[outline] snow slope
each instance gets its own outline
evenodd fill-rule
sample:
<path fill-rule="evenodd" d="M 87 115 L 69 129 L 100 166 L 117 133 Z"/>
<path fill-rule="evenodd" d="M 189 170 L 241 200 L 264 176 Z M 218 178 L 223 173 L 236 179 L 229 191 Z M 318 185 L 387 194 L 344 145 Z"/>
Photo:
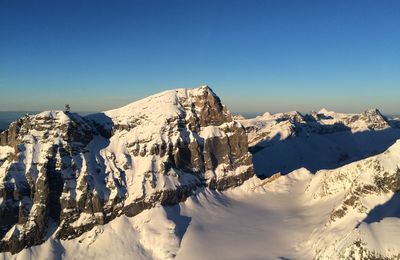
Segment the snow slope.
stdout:
<path fill-rule="evenodd" d="M 338 113 L 324 109 L 318 112 L 313 111 L 309 114 L 303 115 L 297 111 L 292 111 L 285 113 L 281 113 L 271 114 L 267 112 L 260 116 L 250 119 L 239 118 L 238 120 L 245 126 L 249 137 L 249 143 L 250 147 L 256 146 L 257 150 L 273 143 L 291 138 L 297 136 L 308 136 L 311 134 L 327 134 L 344 131 L 349 131 L 353 133 L 371 130 L 381 130 L 389 128 L 396 123 L 390 123 L 388 119 L 382 115 L 378 109 L 369 109 L 360 114 L 352 114 Z"/>
<path fill-rule="evenodd" d="M 304 116 L 298 112 L 279 113 L 272 115 L 267 112 L 263 115 L 252 119 L 243 119 L 239 120 L 245 127 L 249 137 L 249 143 L 253 156 L 255 171 L 258 176 L 268 177 L 278 172 L 285 174 L 302 167 L 314 172 L 320 169 L 331 169 L 383 152 L 400 138 L 400 129 L 394 121 L 389 122 L 377 109 L 371 109 L 359 114 L 350 114 L 338 113 L 324 109 L 318 112 L 312 112 Z"/>
<path fill-rule="evenodd" d="M 305 200 L 289 200 L 294 196 L 302 196 L 311 175 L 307 172 L 301 170 L 286 177 L 282 177 L 267 185 L 261 183 L 257 178 L 250 180 L 242 187 L 223 193 L 206 189 L 200 191 L 185 202 L 173 207 L 157 207 L 143 212 L 132 218 L 122 216 L 110 223 L 103 226 L 99 226 L 76 239 L 61 241 L 50 239 L 44 244 L 25 249 L 17 255 L 3 254 L 6 259 L 53 258 L 73 259 L 87 257 L 99 259 L 104 259 L 111 255 L 116 259 L 132 258 L 137 259 L 165 259 L 174 258 L 175 254 L 177 259 L 271 259 L 281 257 L 312 257 L 312 253 L 298 246 L 305 233 L 310 233 L 315 226 L 314 220 L 320 216 L 320 211 L 309 210 Z M 291 232 L 282 232 L 283 227 L 289 228 Z M 326 209 L 325 215 L 330 212 Z"/>
<path fill-rule="evenodd" d="M 358 132 L 354 133 L 346 131 L 342 131 L 335 133 L 322 135 L 313 133 L 307 136 L 298 136 L 269 145 L 253 154 L 253 161 L 256 174 L 260 176 L 270 176 L 278 172 L 285 174 L 301 167 L 304 167 L 315 173 L 318 169 L 332 169 L 382 152 L 392 145 L 396 140 L 400 138 L 400 129 L 389 128 L 383 130 Z"/>
<path fill-rule="evenodd" d="M 254 175 L 251 155 L 248 150 L 247 135 L 240 123 L 233 121 L 229 112 L 216 95 L 207 85 L 198 88 L 169 90 L 132 103 L 124 107 L 84 117 L 74 113 L 59 111 L 46 111 L 36 115 L 27 115 L 12 123 L 9 129 L 0 133 L 0 252 L 16 253 L 27 247 L 43 243 L 49 230 L 49 224 L 53 221 L 58 227 L 52 231 L 58 239 L 71 239 L 79 236 L 122 215 L 131 217 L 158 204 L 165 205 L 174 205 L 190 196 L 198 187 L 208 187 L 215 190 L 223 190 L 239 185 Z"/>
<path fill-rule="evenodd" d="M 8 187 L 24 187 L 24 165 L 30 168 L 45 164 L 52 154 L 47 152 L 55 144 L 71 149 L 69 155 L 64 150 L 54 155 L 55 171 L 49 173 L 29 171 L 35 183 L 55 181 L 45 178 L 51 174 L 57 173 L 67 177 L 60 195 L 61 200 L 69 202 L 61 210 L 64 226 L 50 218 L 41 231 L 46 231 L 36 244 L 13 255 L 8 252 L 0 253 L 0 259 L 128 259 L 400 259 L 400 247 L 397 241 L 400 236 L 400 140 L 400 130 L 394 127 L 376 110 L 369 110 L 361 114 L 342 114 L 324 110 L 304 116 L 297 112 L 266 114 L 255 119 L 241 119 L 248 132 L 250 143 L 254 153 L 254 162 L 257 174 L 270 177 L 263 180 L 247 175 L 242 179 L 231 179 L 251 169 L 250 156 L 247 150 L 247 139 L 240 124 L 232 121 L 229 113 L 206 86 L 196 89 L 180 89 L 161 93 L 118 109 L 83 118 L 57 111 L 45 112 L 24 120 L 37 123 L 32 127 L 18 126 L 26 133 L 0 148 L 0 173 L 3 179 L 2 187 L 7 196 L 1 196 L 0 203 L 6 213 L 13 202 L 18 213 L 15 223 L 8 226 L 1 241 L 13 241 L 36 224 L 37 209 L 51 204 L 47 199 L 32 206 L 30 196 Z M 66 237 L 60 238 L 58 231 L 66 227 L 76 229 L 77 235 L 66 229 Z M 23 147 L 17 157 L 18 163 L 14 162 L 15 147 Z M 11 140 L 15 133 L 11 131 L 0 142 Z M 179 190 L 182 184 L 190 186 L 190 191 Z M 49 186 L 36 194 L 46 196 Z M 28 206 L 29 219 L 26 223 L 24 214 Z M 76 178 L 71 178 L 73 169 L 77 170 Z M 167 147 L 174 153 L 172 157 L 166 151 Z M 206 152 L 214 155 L 204 160 Z M 137 208 L 144 201 L 149 205 Z M 173 164 L 172 169 L 162 167 Z M 39 214 L 40 220 L 48 216 Z M 106 131 L 104 136 L 96 131 Z"/>
<path fill-rule="evenodd" d="M 214 191 L 207 188 L 198 190 L 196 194 L 178 205 L 171 207 L 160 206 L 147 210 L 132 218 L 122 216 L 108 224 L 99 226 L 78 238 L 64 241 L 49 239 L 45 244 L 26 249 L 17 255 L 2 254 L 3 258 L 14 259 L 61 257 L 67 259 L 90 257 L 104 259 L 111 255 L 116 259 L 134 258 L 139 259 L 331 259 L 397 259 L 400 253 L 400 247 L 396 240 L 400 237 L 400 197 L 397 193 L 400 189 L 400 140 L 383 153 L 333 170 L 321 170 L 314 175 L 304 168 L 296 170 L 286 175 L 276 175 L 268 179 L 263 180 L 253 177 L 240 186 L 223 192 Z M 346 209 L 341 214 L 337 214 L 344 205 Z"/>

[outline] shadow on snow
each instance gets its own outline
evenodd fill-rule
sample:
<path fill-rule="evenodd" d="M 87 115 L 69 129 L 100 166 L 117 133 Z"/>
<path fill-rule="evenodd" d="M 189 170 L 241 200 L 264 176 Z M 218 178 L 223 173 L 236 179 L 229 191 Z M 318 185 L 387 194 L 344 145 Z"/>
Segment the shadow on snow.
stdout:
<path fill-rule="evenodd" d="M 321 169 L 333 169 L 355 161 L 363 159 L 383 152 L 396 142 L 400 137 L 400 129 L 388 128 L 383 130 L 373 131 L 374 130 L 353 133 L 350 131 L 342 131 L 334 133 L 324 134 L 313 134 L 296 136 L 285 140 L 280 141 L 278 136 L 274 137 L 270 142 L 262 141 L 261 146 L 257 144 L 258 149 L 253 149 L 253 162 L 256 174 L 262 178 L 269 177 L 276 173 L 286 174 L 303 167 L 314 173 Z"/>
<path fill-rule="evenodd" d="M 396 218 L 400 218 L 400 193 L 396 193 L 391 197 L 392 198 L 383 204 L 379 205 L 378 205 L 371 210 L 368 214 L 366 218 L 359 224 L 356 226 L 358 226 L 363 222 L 369 224 L 376 222 L 380 222 L 382 219 L 392 217 Z"/>

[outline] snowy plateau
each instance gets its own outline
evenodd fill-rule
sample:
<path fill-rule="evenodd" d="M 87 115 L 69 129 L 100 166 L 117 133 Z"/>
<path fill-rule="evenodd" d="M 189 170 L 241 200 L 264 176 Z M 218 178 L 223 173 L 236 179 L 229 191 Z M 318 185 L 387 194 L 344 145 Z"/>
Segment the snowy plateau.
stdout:
<path fill-rule="evenodd" d="M 166 91 L 113 110 L 82 116 L 73 112 L 49 111 L 21 117 L 0 134 L 0 259 L 295 259 L 400 259 L 400 177 L 400 120 L 383 116 L 378 109 L 371 109 L 359 114 L 338 113 L 324 109 L 304 115 L 296 111 L 276 114 L 266 113 L 255 118 L 246 118 L 231 114 L 218 97 L 207 85 L 197 88 Z"/>

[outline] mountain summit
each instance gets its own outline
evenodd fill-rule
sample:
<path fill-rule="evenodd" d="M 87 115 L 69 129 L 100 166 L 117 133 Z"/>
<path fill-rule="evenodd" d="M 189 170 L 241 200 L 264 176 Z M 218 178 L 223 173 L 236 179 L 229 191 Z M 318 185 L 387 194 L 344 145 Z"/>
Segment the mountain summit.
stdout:
<path fill-rule="evenodd" d="M 207 187 L 217 190 L 222 190 L 239 185 L 254 175 L 251 155 L 248 151 L 247 136 L 241 124 L 232 120 L 231 114 L 208 86 L 192 89 L 178 89 L 163 92 L 138 101 L 121 108 L 83 117 L 73 113 L 60 111 L 49 111 L 34 115 L 28 115 L 11 124 L 10 128 L 0 134 L 0 251 L 18 252 L 26 247 L 42 243 L 51 231 L 60 239 L 69 239 L 79 236 L 97 225 L 106 223 L 121 215 L 133 216 L 158 204 L 166 205 L 175 204 L 186 199 L 198 188 Z"/>

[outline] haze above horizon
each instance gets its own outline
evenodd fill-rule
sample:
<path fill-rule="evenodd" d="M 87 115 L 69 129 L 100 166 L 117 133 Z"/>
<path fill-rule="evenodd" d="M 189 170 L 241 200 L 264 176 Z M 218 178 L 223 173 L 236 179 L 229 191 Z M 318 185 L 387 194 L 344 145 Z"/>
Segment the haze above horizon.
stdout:
<path fill-rule="evenodd" d="M 347 1 L 243 1 L 78 1 L 16 1 L 0 0 L 0 90 L 0 111 L 14 110 L 38 111 L 63 108 L 66 102 L 76 111 L 99 111 L 119 107 L 163 90 L 184 87 L 196 87 L 207 83 L 233 112 L 293 111 L 305 111 L 318 110 L 323 107 L 342 112 L 360 112 L 368 108 L 378 107 L 384 114 L 398 114 L 400 110 L 398 99 L 400 92 L 400 2 L 363 0 Z"/>

